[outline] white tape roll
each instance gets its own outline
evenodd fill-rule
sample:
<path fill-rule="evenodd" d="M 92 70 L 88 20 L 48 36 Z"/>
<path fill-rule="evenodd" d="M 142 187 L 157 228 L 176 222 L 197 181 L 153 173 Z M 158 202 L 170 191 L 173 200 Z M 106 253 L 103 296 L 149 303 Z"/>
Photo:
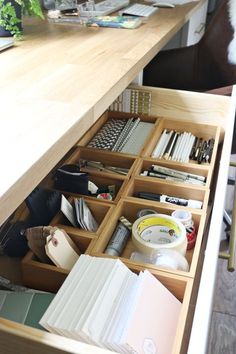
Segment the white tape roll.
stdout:
<path fill-rule="evenodd" d="M 193 224 L 192 218 L 192 214 L 188 211 L 184 210 L 175 210 L 171 215 L 176 218 L 180 221 L 181 221 L 184 226 L 187 227 L 191 227 Z"/>
<path fill-rule="evenodd" d="M 150 255 L 144 254 L 138 251 L 133 252 L 131 255 L 130 259 L 139 262 L 155 264 L 156 265 L 160 268 L 175 270 L 189 271 L 189 266 L 187 261 L 185 257 L 179 252 L 172 249 L 161 249 L 157 251 L 156 251 L 155 255 Z"/>
<path fill-rule="evenodd" d="M 183 224 L 177 219 L 171 216 L 163 214 L 153 214 L 151 215 L 147 215 L 140 218 L 135 221 L 132 227 L 132 238 L 133 242 L 139 251 L 143 253 L 148 255 L 152 254 L 161 249 L 171 249 L 175 250 L 179 252 L 185 256 L 187 248 L 187 243 L 186 230 Z"/>

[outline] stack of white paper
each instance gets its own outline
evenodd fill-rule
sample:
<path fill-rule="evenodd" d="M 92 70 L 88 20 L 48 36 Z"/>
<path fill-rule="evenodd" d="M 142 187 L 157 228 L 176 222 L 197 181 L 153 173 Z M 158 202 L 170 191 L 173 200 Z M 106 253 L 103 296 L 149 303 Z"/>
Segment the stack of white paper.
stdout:
<path fill-rule="evenodd" d="M 171 352 L 178 322 L 181 304 L 151 273 L 146 270 L 137 275 L 132 272 L 118 259 L 97 258 L 82 254 L 40 321 L 41 325 L 48 330 L 61 335 L 122 353 L 150 353 L 167 354 Z"/>

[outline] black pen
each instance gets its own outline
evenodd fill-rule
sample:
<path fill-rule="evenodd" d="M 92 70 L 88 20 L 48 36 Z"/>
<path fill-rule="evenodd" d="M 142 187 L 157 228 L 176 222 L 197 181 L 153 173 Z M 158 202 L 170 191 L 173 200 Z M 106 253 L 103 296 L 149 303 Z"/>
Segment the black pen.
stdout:
<path fill-rule="evenodd" d="M 207 147 L 207 141 L 204 140 L 202 144 L 201 148 L 198 154 L 197 160 L 198 164 L 201 164 L 202 163 L 204 159 L 204 155 Z"/>
<path fill-rule="evenodd" d="M 203 139 L 201 138 L 200 137 L 197 144 L 196 151 L 194 156 L 194 160 L 198 160 L 198 158 L 202 145 L 202 143 Z"/>
<path fill-rule="evenodd" d="M 171 159 L 175 149 L 176 145 L 177 142 L 179 137 L 179 133 L 177 132 L 175 132 L 174 135 L 172 142 L 172 143 L 168 152 L 167 158 L 165 159 Z"/>
<path fill-rule="evenodd" d="M 213 150 L 215 140 L 213 139 L 209 139 L 208 144 L 208 148 L 206 153 L 205 160 L 206 162 L 210 162 Z"/>
<path fill-rule="evenodd" d="M 174 142 L 176 136 L 176 132 L 174 130 L 172 133 L 171 131 L 171 136 L 169 140 L 163 156 L 164 159 L 168 159 L 173 143 L 173 140 Z"/>
<path fill-rule="evenodd" d="M 195 154 L 199 138 L 195 137 L 194 143 L 190 154 L 189 159 L 192 159 L 190 160 L 194 159 Z"/>

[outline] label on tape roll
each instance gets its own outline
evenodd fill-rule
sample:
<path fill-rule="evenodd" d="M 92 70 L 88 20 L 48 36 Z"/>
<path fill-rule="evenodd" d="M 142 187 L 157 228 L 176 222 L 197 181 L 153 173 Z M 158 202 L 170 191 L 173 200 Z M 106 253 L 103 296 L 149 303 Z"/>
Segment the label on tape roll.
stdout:
<path fill-rule="evenodd" d="M 178 237 L 176 234 L 174 230 L 164 226 L 152 225 L 154 226 L 147 227 L 144 231 L 140 233 L 141 238 L 146 241 L 149 242 L 159 244 L 166 244 L 171 243 L 178 239 Z"/>
<path fill-rule="evenodd" d="M 185 255 L 187 247 L 186 229 L 182 223 L 178 220 L 171 216 L 162 214 L 153 214 L 144 216 L 136 220 L 132 228 L 132 238 L 134 243 L 138 249 L 142 252 L 146 254 L 151 254 L 162 248 L 166 248 L 175 250 Z"/>

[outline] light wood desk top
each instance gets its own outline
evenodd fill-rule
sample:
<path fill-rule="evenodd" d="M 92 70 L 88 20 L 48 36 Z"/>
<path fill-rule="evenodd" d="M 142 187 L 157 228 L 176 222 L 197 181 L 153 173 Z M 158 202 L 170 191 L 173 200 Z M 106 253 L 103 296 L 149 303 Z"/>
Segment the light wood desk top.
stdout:
<path fill-rule="evenodd" d="M 24 40 L 17 43 L 15 47 L 0 54 L 0 118 L 1 122 L 0 139 L 1 162 L 0 195 L 0 225 L 27 196 L 32 190 L 76 142 L 80 137 L 128 85 L 140 71 L 184 24 L 204 0 L 181 6 L 177 6 L 173 9 L 161 9 L 139 28 L 134 30 L 95 28 L 88 28 L 75 25 L 61 25 L 49 24 L 45 21 L 27 21 L 24 25 Z"/>

